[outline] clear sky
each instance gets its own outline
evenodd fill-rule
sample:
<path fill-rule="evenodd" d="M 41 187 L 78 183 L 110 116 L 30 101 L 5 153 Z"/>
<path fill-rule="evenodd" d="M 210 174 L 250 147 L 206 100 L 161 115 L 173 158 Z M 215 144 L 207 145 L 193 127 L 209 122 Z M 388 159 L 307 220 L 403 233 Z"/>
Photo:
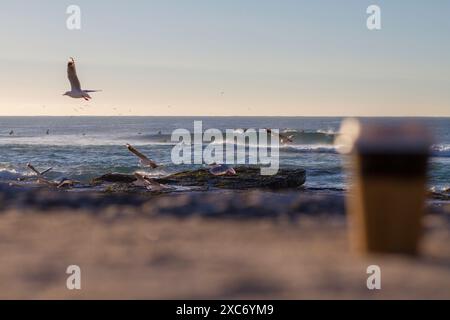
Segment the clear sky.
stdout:
<path fill-rule="evenodd" d="M 163 0 L 157 1 L 63 0 L 0 0 L 0 115 L 178 115 L 343 116 L 353 115 L 384 116 L 402 115 L 415 116 L 450 116 L 450 1 L 382 0 L 292 0 Z M 76 57 L 79 77 L 85 89 L 104 89 L 90 103 L 61 96 L 70 87 L 66 77 L 66 62 L 69 56 Z M 72 4 L 80 5 L 82 12 L 82 30 L 72 32 L 66 28 L 66 8 Z M 382 30 L 370 32 L 366 26 L 366 9 L 371 3 L 381 6 Z"/>

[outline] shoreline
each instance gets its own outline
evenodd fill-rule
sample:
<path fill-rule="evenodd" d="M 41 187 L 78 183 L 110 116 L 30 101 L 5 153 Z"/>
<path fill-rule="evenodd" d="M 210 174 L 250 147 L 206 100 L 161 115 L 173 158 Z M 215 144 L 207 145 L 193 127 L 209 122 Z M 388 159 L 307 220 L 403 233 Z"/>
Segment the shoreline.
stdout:
<path fill-rule="evenodd" d="M 249 194 L 249 193 L 272 196 L 276 202 L 278 196 L 293 199 L 299 197 L 312 198 L 317 197 L 333 198 L 339 205 L 343 214 L 343 207 L 347 190 L 334 188 L 320 188 L 303 186 L 296 188 L 268 189 L 255 188 L 247 189 L 197 188 L 161 191 L 151 191 L 144 188 L 137 188 L 121 187 L 122 183 L 116 184 L 112 183 L 99 186 L 92 185 L 67 189 L 58 189 L 36 184 L 26 184 L 18 185 L 0 181 L 0 209 L 5 207 L 12 208 L 28 208 L 32 209 L 36 206 L 40 208 L 62 207 L 73 208 L 84 207 L 88 208 L 92 205 L 101 208 L 111 205 L 120 204 L 127 206 L 138 206 L 157 197 L 175 197 L 192 195 L 205 198 L 210 195 L 231 194 Z M 441 193 L 428 191 L 427 205 L 432 212 L 438 206 L 450 206 L 450 194 L 446 192 Z"/>
<path fill-rule="evenodd" d="M 68 189 L 55 189 L 40 185 L 18 186 L 0 182 L 0 209 L 15 209 L 34 210 L 59 208 L 71 210 L 80 208 L 85 210 L 102 209 L 117 205 L 133 208 L 138 208 L 152 202 L 156 199 L 163 198 L 185 198 L 195 200 L 198 207 L 202 207 L 202 202 L 208 199 L 220 199 L 220 201 L 239 201 L 244 204 L 254 196 L 264 199 L 266 207 L 261 205 L 261 209 L 271 212 L 274 217 L 287 210 L 291 212 L 290 204 L 300 201 L 323 203 L 315 209 L 309 209 L 299 214 L 313 214 L 321 210 L 325 212 L 345 214 L 345 198 L 348 191 L 330 188 L 309 188 L 305 187 L 280 189 L 231 189 L 211 188 L 205 189 L 201 188 L 188 190 L 151 191 L 140 188 L 127 188 L 123 189 L 117 188 L 112 189 L 107 186 L 97 187 L 96 186 Z M 450 206 L 450 194 L 430 193 L 427 199 L 427 209 L 432 212 L 439 212 L 441 207 Z M 226 215 L 228 209 L 224 206 L 222 215 Z M 235 206 L 234 209 L 241 209 Z M 255 207 L 259 207 L 256 202 Z"/>

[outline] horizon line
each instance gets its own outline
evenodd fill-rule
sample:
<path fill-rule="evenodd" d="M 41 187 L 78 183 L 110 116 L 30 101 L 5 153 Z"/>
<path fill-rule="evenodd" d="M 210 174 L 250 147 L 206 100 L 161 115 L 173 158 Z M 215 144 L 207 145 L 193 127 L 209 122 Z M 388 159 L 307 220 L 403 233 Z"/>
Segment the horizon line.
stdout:
<path fill-rule="evenodd" d="M 330 118 L 450 118 L 450 115 L 413 115 L 415 116 L 407 115 L 376 115 L 378 116 L 370 115 L 325 115 L 327 116 L 321 115 L 179 115 L 181 116 L 173 115 L 0 115 L 1 118 L 16 118 L 23 117 L 21 118 L 44 117 L 74 117 L 78 118 L 97 117 L 99 118 L 104 117 L 129 118 L 147 117 L 158 118 L 193 118 L 197 117 L 202 118 L 224 118 L 228 117 L 245 118 L 259 117 L 260 118 Z"/>

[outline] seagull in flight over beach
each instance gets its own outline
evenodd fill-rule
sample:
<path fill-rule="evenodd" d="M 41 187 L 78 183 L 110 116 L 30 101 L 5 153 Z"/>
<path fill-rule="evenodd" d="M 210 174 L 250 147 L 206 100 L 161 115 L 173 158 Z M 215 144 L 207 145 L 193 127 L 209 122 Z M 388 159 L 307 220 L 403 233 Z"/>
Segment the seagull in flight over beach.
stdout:
<path fill-rule="evenodd" d="M 83 98 L 87 101 L 88 101 L 93 98 L 89 95 L 89 93 L 98 92 L 102 90 L 83 90 L 82 91 L 80 82 L 78 78 L 76 70 L 75 61 L 73 58 L 70 58 L 67 68 L 68 79 L 69 79 L 71 86 L 71 91 L 68 91 L 62 95 L 77 99 L 79 98 Z"/>

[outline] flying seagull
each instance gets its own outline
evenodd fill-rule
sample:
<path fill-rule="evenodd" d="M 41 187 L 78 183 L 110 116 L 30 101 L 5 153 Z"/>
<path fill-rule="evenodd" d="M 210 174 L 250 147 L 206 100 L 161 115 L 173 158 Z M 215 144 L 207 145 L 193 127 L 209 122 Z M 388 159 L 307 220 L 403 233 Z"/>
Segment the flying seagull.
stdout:
<path fill-rule="evenodd" d="M 168 186 L 161 184 L 154 180 L 147 177 L 146 176 L 136 172 L 134 174 L 137 180 L 133 183 L 136 184 L 134 185 L 146 187 L 147 189 L 155 191 L 160 191 L 164 189 L 168 189 Z"/>
<path fill-rule="evenodd" d="M 78 99 L 79 98 L 83 98 L 87 101 L 88 101 L 93 98 L 89 95 L 89 93 L 98 92 L 102 90 L 83 90 L 82 91 L 80 82 L 78 78 L 76 70 L 75 61 L 73 58 L 70 58 L 67 68 L 68 79 L 69 79 L 71 86 L 71 91 L 68 91 L 65 93 L 63 95 Z"/>
<path fill-rule="evenodd" d="M 52 170 L 52 168 L 50 168 L 46 170 L 41 172 L 36 169 L 31 163 L 28 163 L 27 166 L 30 170 L 34 172 L 38 177 L 43 177 L 44 175 Z"/>
<path fill-rule="evenodd" d="M 126 144 L 127 149 L 136 156 L 140 159 L 141 166 L 142 165 L 146 167 L 152 167 L 150 168 L 155 169 L 159 166 L 154 161 L 150 159 L 135 148 L 129 144 Z"/>

